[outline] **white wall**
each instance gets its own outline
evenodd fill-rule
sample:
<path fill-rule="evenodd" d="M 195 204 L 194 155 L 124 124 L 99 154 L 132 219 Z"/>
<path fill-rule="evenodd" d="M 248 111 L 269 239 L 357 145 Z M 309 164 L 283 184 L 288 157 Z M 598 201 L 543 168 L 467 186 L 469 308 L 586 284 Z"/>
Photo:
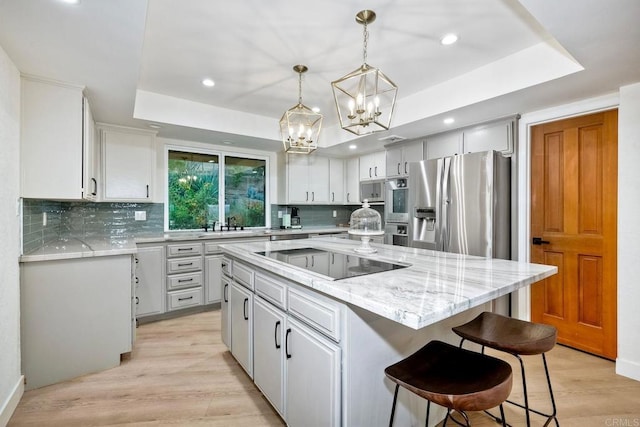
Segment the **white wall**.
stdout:
<path fill-rule="evenodd" d="M 0 184 L 0 235 L 3 239 L 0 250 L 0 426 L 6 425 L 23 392 L 23 384 L 20 365 L 20 331 L 19 268 L 18 259 L 20 252 L 20 231 L 17 207 L 19 184 L 19 147 L 20 125 L 20 73 L 0 45 Z"/>
<path fill-rule="evenodd" d="M 640 311 L 638 304 L 640 296 L 640 224 L 638 220 L 640 209 L 640 83 L 620 88 L 618 164 L 618 357 L 616 363 L 616 373 L 640 380 Z"/>

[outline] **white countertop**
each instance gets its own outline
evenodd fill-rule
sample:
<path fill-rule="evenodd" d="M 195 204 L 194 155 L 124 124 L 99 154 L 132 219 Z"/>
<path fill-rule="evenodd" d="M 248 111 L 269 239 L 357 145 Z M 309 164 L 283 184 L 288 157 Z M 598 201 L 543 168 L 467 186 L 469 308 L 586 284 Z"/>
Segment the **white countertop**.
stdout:
<path fill-rule="evenodd" d="M 38 249 L 28 254 L 20 256 L 20 262 L 48 261 L 65 259 L 95 257 L 100 256 L 110 256 L 131 254 L 135 254 L 137 250 L 134 239 L 88 239 L 66 238 L 53 241 Z"/>
<path fill-rule="evenodd" d="M 365 255 L 354 253 L 353 248 L 359 246 L 359 242 L 335 238 L 317 238 L 311 239 L 229 244 L 220 246 L 224 253 L 245 262 L 319 291 L 341 301 L 364 309 L 407 326 L 416 330 L 529 285 L 557 273 L 557 267 L 497 259 L 492 259 L 396 246 L 372 244 L 379 251 L 375 254 Z M 346 253 L 368 258 L 412 265 L 407 268 L 337 280 L 254 253 L 261 251 L 298 248 L 308 247 Z"/>

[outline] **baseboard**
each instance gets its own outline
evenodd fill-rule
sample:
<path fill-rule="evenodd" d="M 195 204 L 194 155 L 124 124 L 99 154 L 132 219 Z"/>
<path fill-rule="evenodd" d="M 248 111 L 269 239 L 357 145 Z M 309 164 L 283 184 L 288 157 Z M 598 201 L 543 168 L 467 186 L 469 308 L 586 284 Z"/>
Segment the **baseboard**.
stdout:
<path fill-rule="evenodd" d="M 12 392 L 0 408 L 0 427 L 6 427 L 18 404 L 24 392 L 24 376 L 20 376 L 20 377 L 14 388 Z"/>
<path fill-rule="evenodd" d="M 625 360 L 620 358 L 616 358 L 616 374 L 624 376 L 635 380 L 640 381 L 640 363 L 633 361 Z"/>

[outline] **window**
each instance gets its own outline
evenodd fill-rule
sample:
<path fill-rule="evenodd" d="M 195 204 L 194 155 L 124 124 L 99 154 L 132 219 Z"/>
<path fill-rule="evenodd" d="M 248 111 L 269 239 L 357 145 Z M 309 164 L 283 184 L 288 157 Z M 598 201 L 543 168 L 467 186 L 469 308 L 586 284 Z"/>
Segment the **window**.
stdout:
<path fill-rule="evenodd" d="M 169 149 L 168 154 L 168 192 L 168 230 L 183 230 L 202 229 L 205 224 L 209 227 L 228 222 L 232 225 L 251 227 L 262 227 L 266 225 L 266 206 L 265 202 L 266 182 L 266 160 L 234 156 L 181 151 Z"/>

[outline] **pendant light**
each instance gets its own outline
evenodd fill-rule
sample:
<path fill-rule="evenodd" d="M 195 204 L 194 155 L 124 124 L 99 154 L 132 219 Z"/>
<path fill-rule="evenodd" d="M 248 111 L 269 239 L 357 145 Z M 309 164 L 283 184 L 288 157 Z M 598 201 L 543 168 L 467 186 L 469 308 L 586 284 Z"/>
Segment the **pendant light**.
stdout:
<path fill-rule="evenodd" d="M 391 119 L 395 106 L 397 91 L 397 87 L 380 69 L 367 65 L 368 24 L 372 23 L 377 18 L 375 12 L 368 10 L 362 10 L 356 16 L 356 22 L 363 25 L 363 63 L 361 67 L 331 83 L 335 102 L 340 122 L 342 128 L 357 135 L 363 135 L 390 129 Z"/>
<path fill-rule="evenodd" d="M 308 154 L 316 150 L 323 117 L 322 115 L 313 111 L 302 103 L 302 74 L 308 71 L 308 67 L 304 65 L 296 65 L 292 68 L 299 75 L 298 90 L 298 104 L 286 111 L 280 120 L 280 128 L 285 152 L 290 153 Z"/>

